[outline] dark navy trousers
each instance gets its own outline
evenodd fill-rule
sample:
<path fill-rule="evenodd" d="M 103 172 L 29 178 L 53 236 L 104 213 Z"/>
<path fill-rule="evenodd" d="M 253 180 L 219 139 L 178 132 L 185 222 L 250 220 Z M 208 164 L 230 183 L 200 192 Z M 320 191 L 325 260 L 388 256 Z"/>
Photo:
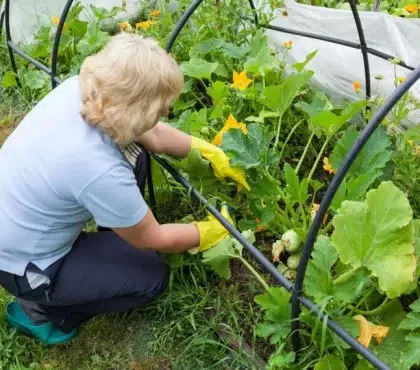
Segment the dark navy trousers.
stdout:
<path fill-rule="evenodd" d="M 154 300 L 166 287 L 168 283 L 169 270 L 162 258 L 155 251 L 138 250 L 122 239 L 113 231 L 99 228 L 100 232 L 92 233 L 82 233 L 74 244 L 70 252 L 60 260 L 42 272 L 33 265 L 28 265 L 29 270 L 47 275 L 52 283 L 48 286 L 42 285 L 32 291 L 25 276 L 18 276 L 0 271 L 0 285 L 17 297 L 29 302 L 30 310 L 36 318 L 37 311 L 64 331 L 69 331 L 95 316 L 106 313 L 127 311 L 134 308 L 141 307 Z M 146 172 L 142 161 L 136 165 L 135 173 L 139 186 L 143 193 L 145 181 L 141 178 Z M 36 304 L 31 307 L 31 302 Z"/>

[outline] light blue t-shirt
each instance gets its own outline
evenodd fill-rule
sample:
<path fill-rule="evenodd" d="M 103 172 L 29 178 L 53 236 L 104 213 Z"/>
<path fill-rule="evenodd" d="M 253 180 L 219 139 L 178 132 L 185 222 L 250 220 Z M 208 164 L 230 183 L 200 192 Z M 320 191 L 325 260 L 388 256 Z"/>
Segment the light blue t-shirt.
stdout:
<path fill-rule="evenodd" d="M 69 252 L 74 242 L 92 216 L 98 224 L 104 227 L 116 228 L 133 226 L 142 220 L 148 208 L 140 193 L 131 167 L 118 147 L 107 134 L 87 124 L 80 116 L 81 98 L 78 77 L 72 77 L 48 94 L 24 119 L 0 149 L 0 270 L 23 276 L 27 263 L 31 262 L 43 270 Z"/>

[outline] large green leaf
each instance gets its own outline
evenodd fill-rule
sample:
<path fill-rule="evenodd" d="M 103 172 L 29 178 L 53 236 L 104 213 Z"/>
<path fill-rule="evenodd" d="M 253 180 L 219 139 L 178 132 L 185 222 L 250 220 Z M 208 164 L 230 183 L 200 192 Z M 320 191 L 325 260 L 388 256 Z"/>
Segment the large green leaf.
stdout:
<path fill-rule="evenodd" d="M 171 123 L 174 127 L 179 129 L 184 132 L 191 135 L 198 136 L 201 128 L 208 126 L 207 117 L 207 109 L 203 107 L 200 111 L 196 111 L 186 110 L 181 114 L 176 122 Z"/>
<path fill-rule="evenodd" d="M 274 370 L 285 369 L 289 368 L 289 365 L 293 366 L 295 359 L 295 354 L 296 353 L 285 350 L 285 343 L 282 343 L 277 349 L 270 357 L 268 362 L 268 366 L 267 370 Z"/>
<path fill-rule="evenodd" d="M 262 47 L 267 47 L 268 45 L 268 38 L 263 29 L 259 28 L 255 33 L 251 39 L 249 43 L 249 47 L 250 53 L 248 54 L 252 57 L 254 57 L 258 54 Z"/>
<path fill-rule="evenodd" d="M 344 200 L 360 200 L 372 185 L 383 173 L 384 168 L 391 158 L 392 152 L 389 148 L 391 144 L 390 140 L 384 129 L 380 127 L 374 133 L 363 148 L 348 172 L 349 174 L 340 186 L 333 200 L 332 207 L 336 211 Z M 350 150 L 359 135 L 355 128 L 351 125 L 336 143 L 329 159 L 333 168 L 338 169 L 341 165 L 345 157 Z"/>
<path fill-rule="evenodd" d="M 315 50 L 307 55 L 307 56 L 303 62 L 300 62 L 293 64 L 293 67 L 299 72 L 303 71 L 306 66 L 316 55 L 318 51 L 319 50 Z"/>
<path fill-rule="evenodd" d="M 258 326 L 256 331 L 258 336 L 265 338 L 271 337 L 271 343 L 274 344 L 279 343 L 290 334 L 290 317 L 291 313 L 290 302 L 290 294 L 284 288 L 276 287 L 271 287 L 263 294 L 256 296 L 255 299 L 256 303 L 260 305 L 261 309 L 265 311 L 264 322 Z"/>
<path fill-rule="evenodd" d="M 391 300 L 383 306 L 379 314 L 375 315 L 376 321 L 381 323 L 382 325 L 390 327 L 396 327 L 405 319 L 407 315 L 403 306 L 398 298 Z"/>
<path fill-rule="evenodd" d="M 384 168 L 391 158 L 393 153 L 391 149 L 391 141 L 384 128 L 379 127 L 372 135 L 359 154 L 348 172 L 354 176 L 359 176 L 368 173 L 381 175 Z M 359 135 L 355 127 L 351 126 L 344 133 L 342 137 L 338 140 L 330 157 L 329 156 L 329 161 L 334 168 L 339 168 L 344 158 L 350 150 Z"/>
<path fill-rule="evenodd" d="M 284 174 L 287 186 L 286 187 L 287 193 L 291 196 L 291 200 L 299 202 L 303 204 L 307 199 L 309 195 L 308 192 L 308 181 L 306 178 L 300 181 L 298 176 L 295 171 L 287 162 L 284 166 Z"/>
<path fill-rule="evenodd" d="M 352 337 L 356 339 L 360 334 L 360 327 L 358 322 L 351 317 L 349 316 L 343 316 L 339 317 L 334 318 L 338 324 L 349 333 Z M 334 340 L 334 342 L 336 342 L 344 349 L 348 349 L 352 347 L 346 343 L 342 338 L 335 334 L 331 333 L 332 336 Z"/>
<path fill-rule="evenodd" d="M 184 74 L 191 77 L 198 79 L 202 79 L 204 78 L 210 80 L 211 78 L 211 74 L 218 68 L 219 64 L 217 63 L 211 63 L 201 59 L 195 58 L 181 64 L 181 69 Z"/>
<path fill-rule="evenodd" d="M 13 72 L 14 71 L 9 71 L 3 75 L 2 82 L 2 86 L 4 89 L 17 86 L 17 83 L 16 78 Z"/>
<path fill-rule="evenodd" d="M 235 59 L 244 57 L 249 51 L 250 50 L 248 45 L 246 44 L 238 45 L 226 42 L 225 42 L 222 48 L 222 51 L 224 55 Z"/>
<path fill-rule="evenodd" d="M 350 177 L 346 182 L 346 192 L 347 192 L 345 196 L 346 200 L 360 200 L 364 195 L 372 184 L 382 175 L 382 170 L 375 170 L 377 171 L 372 171 L 358 175 L 354 177 Z"/>
<path fill-rule="evenodd" d="M 344 201 L 333 221 L 335 230 L 332 236 L 332 242 L 337 251 L 342 262 L 356 268 L 366 267 L 372 274 L 378 278 L 379 286 L 391 298 L 397 297 L 405 292 L 413 280 L 416 264 L 414 252 L 414 232 L 412 224 L 412 210 L 404 193 L 391 182 L 383 182 L 378 188 L 367 193 L 365 202 Z"/>
<path fill-rule="evenodd" d="M 246 71 L 250 72 L 255 74 L 264 76 L 268 72 L 272 70 L 278 66 L 279 62 L 271 53 L 270 49 L 267 47 L 261 47 L 258 53 L 255 57 L 251 57 L 245 62 L 244 67 Z"/>
<path fill-rule="evenodd" d="M 374 366 L 370 364 L 367 360 L 363 359 L 364 360 L 359 360 L 353 370 L 370 370 L 374 369 Z"/>
<path fill-rule="evenodd" d="M 203 252 L 203 258 L 202 262 L 211 266 L 212 269 L 221 277 L 227 279 L 231 278 L 231 274 L 229 266 L 229 261 L 233 258 L 240 258 L 242 255 L 242 251 L 243 247 L 237 240 L 229 236 L 212 248 L 208 250 Z M 242 233 L 251 243 L 255 243 L 255 237 L 252 231 L 247 230 Z"/>
<path fill-rule="evenodd" d="M 324 298 L 333 294 L 333 284 L 330 270 L 337 260 L 338 256 L 329 238 L 325 236 L 320 236 L 315 244 L 312 254 L 312 258 L 308 264 L 306 276 L 304 283 L 305 292 L 314 298 L 317 303 L 324 299 Z"/>
<path fill-rule="evenodd" d="M 211 38 L 201 43 L 196 45 L 196 49 L 199 54 L 204 55 L 214 50 L 216 50 L 223 46 L 225 42 L 224 39 Z"/>
<path fill-rule="evenodd" d="M 416 330 L 420 328 L 420 300 L 418 300 L 414 302 L 414 303 L 410 305 L 412 312 L 408 313 L 406 318 L 401 322 L 398 328 L 398 329 L 407 330 L 412 330 L 410 331 Z"/>
<path fill-rule="evenodd" d="M 207 92 L 212 99 L 215 104 L 216 104 L 224 98 L 230 96 L 230 91 L 226 84 L 220 81 L 215 81 L 211 86 L 207 88 Z"/>
<path fill-rule="evenodd" d="M 275 194 L 279 194 L 281 190 L 278 180 L 265 171 L 259 171 L 249 178 L 249 182 L 252 190 L 252 194 L 258 198 L 271 197 Z"/>
<path fill-rule="evenodd" d="M 410 368 L 403 364 L 404 351 L 406 351 L 407 343 L 405 339 L 405 334 L 396 330 L 394 327 L 391 327 L 387 336 L 383 340 L 381 344 L 378 344 L 372 341 L 372 349 L 377 356 L 383 361 L 393 370 L 409 370 Z"/>
<path fill-rule="evenodd" d="M 304 71 L 297 74 L 289 75 L 282 85 L 271 85 L 264 88 L 263 93 L 264 98 L 262 99 L 262 103 L 267 107 L 275 112 L 280 116 L 282 116 L 290 106 L 298 93 L 307 83 L 313 74 L 313 71 Z"/>
<path fill-rule="evenodd" d="M 49 79 L 47 75 L 43 72 L 39 70 L 33 70 L 31 69 L 22 74 L 22 83 L 29 88 L 34 90 L 41 89 L 47 85 L 49 81 Z"/>
<path fill-rule="evenodd" d="M 230 279 L 231 275 L 229 264 L 230 259 L 235 258 L 242 253 L 242 248 L 237 250 L 233 244 L 231 239 L 227 238 L 222 241 L 218 244 L 212 248 L 204 252 L 203 253 L 203 258 L 202 262 L 211 266 L 212 270 L 213 270 L 221 277 L 226 279 Z"/>
<path fill-rule="evenodd" d="M 248 203 L 254 217 L 257 217 L 260 221 L 262 225 L 268 226 L 274 219 L 279 210 L 278 203 L 275 198 L 273 200 L 273 194 L 279 194 L 281 191 L 278 180 L 273 177 L 265 171 L 251 171 L 248 179 L 251 190 L 248 197 Z"/>
<path fill-rule="evenodd" d="M 346 123 L 358 113 L 367 105 L 367 101 L 358 101 L 349 103 L 349 105 L 338 114 L 328 110 L 328 111 L 325 110 L 314 116 L 313 116 L 311 120 L 312 124 L 322 130 L 327 137 L 331 137 L 337 133 L 342 126 Z"/>
<path fill-rule="evenodd" d="M 215 177 L 209 161 L 201 157 L 199 150 L 193 148 L 190 152 L 187 158 L 184 159 L 180 162 L 172 162 L 175 166 L 181 169 L 186 172 L 191 183 L 194 187 L 203 193 L 206 193 L 217 190 L 220 185 L 219 180 Z"/>
<path fill-rule="evenodd" d="M 333 293 L 334 299 L 342 304 L 348 304 L 352 303 L 364 293 L 366 289 L 370 282 L 369 278 L 368 273 L 365 269 L 359 271 L 349 279 L 334 285 Z"/>
<path fill-rule="evenodd" d="M 327 354 L 315 365 L 314 370 L 347 370 L 347 368 L 341 358 L 335 355 L 331 354 Z"/>
<path fill-rule="evenodd" d="M 269 111 L 261 110 L 259 114 L 259 116 L 250 116 L 246 118 L 245 117 L 245 121 L 250 122 L 255 122 L 264 123 L 266 118 L 270 118 L 277 117 L 277 115 L 275 112 Z"/>
<path fill-rule="evenodd" d="M 300 101 L 295 104 L 295 107 L 302 110 L 304 112 L 311 118 L 317 115 L 325 110 L 329 110 L 333 109 L 333 106 L 326 94 L 318 90 L 309 104 L 303 101 Z"/>
<path fill-rule="evenodd" d="M 268 225 L 274 220 L 279 209 L 278 203 L 268 198 L 261 198 L 251 195 L 248 199 L 250 209 L 255 217 L 259 219 L 262 225 Z"/>
<path fill-rule="evenodd" d="M 269 145 L 271 141 L 271 136 L 265 132 L 263 126 L 256 124 L 250 124 L 248 127 L 248 133 L 244 135 L 241 129 L 231 129 L 223 135 L 222 149 L 228 154 L 231 159 L 230 164 L 235 167 L 240 167 L 246 169 L 258 167 L 263 163 L 270 150 Z"/>
<path fill-rule="evenodd" d="M 407 344 L 403 350 L 402 355 L 402 367 L 405 369 L 411 369 L 415 365 L 420 365 L 420 335 L 416 333 L 412 333 L 407 336 L 406 339 Z"/>
<path fill-rule="evenodd" d="M 86 57 L 95 53 L 104 47 L 106 43 L 110 40 L 110 36 L 108 33 L 101 31 L 98 22 L 89 22 L 86 33 L 76 46 L 77 50 L 82 57 Z"/>

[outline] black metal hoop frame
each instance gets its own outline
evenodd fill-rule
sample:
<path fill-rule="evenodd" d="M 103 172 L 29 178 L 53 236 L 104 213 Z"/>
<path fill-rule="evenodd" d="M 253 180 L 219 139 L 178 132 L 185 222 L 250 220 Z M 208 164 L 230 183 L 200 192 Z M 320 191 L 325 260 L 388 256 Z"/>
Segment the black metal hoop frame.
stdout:
<path fill-rule="evenodd" d="M 292 342 L 296 353 L 301 349 L 300 326 L 299 317 L 302 305 L 308 309 L 321 320 L 326 320 L 328 328 L 337 335 L 379 370 L 390 370 L 389 366 L 383 362 L 368 349 L 362 345 L 343 328 L 324 312 L 313 302 L 304 296 L 302 289 L 306 271 L 317 235 L 321 227 L 323 218 L 329 207 L 336 192 L 357 156 L 378 126 L 399 100 L 420 78 L 420 66 L 415 68 L 392 56 L 367 46 L 362 25 L 357 9 L 355 0 L 349 0 L 359 38 L 359 43 L 352 42 L 330 37 L 276 26 L 260 24 L 253 0 L 248 0 L 250 7 L 253 12 L 253 19 L 249 19 L 255 26 L 277 31 L 320 40 L 361 50 L 364 65 L 365 75 L 366 97 L 370 98 L 370 81 L 369 54 L 395 63 L 411 71 L 406 80 L 395 89 L 385 102 L 383 106 L 377 111 L 361 133 L 334 176 L 323 198 L 307 236 L 298 268 L 296 280 L 294 284 L 284 277 L 268 259 L 235 228 L 225 219 L 217 209 L 213 206 L 173 167 L 163 158 L 149 153 L 147 162 L 149 199 L 151 208 L 155 207 L 155 200 L 154 189 L 152 180 L 151 157 L 162 167 L 195 198 L 237 239 L 266 272 L 270 274 L 279 284 L 290 292 L 292 308 L 291 323 Z M 57 65 L 61 34 L 73 0 L 67 0 L 62 12 L 55 36 L 51 61 L 51 69 L 36 60 L 22 51 L 12 42 L 10 27 L 10 0 L 5 0 L 5 11 L 0 20 L 0 35 L 2 30 L 3 16 L 6 33 L 6 40 L 12 69 L 17 79 L 17 69 L 14 52 L 50 76 L 52 89 L 62 82 L 57 75 Z M 189 19 L 204 0 L 193 0 L 173 30 L 165 47 L 166 51 L 170 51 L 179 34 Z"/>

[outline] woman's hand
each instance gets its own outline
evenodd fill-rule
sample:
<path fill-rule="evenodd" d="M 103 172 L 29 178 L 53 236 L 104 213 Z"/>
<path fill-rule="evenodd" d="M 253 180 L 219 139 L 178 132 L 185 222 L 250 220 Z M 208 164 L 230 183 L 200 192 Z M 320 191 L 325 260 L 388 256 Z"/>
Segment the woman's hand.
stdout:
<path fill-rule="evenodd" d="M 229 159 L 222 149 L 203 140 L 186 134 L 166 124 L 159 122 L 154 128 L 143 134 L 139 141 L 147 150 L 157 154 L 164 154 L 172 156 L 184 158 L 188 156 L 189 152 L 194 149 L 198 149 L 203 157 L 210 161 L 216 177 L 220 179 L 230 178 L 238 184 L 240 188 L 244 188 L 248 191 L 251 189 L 246 181 L 244 170 L 230 167 Z"/>
<path fill-rule="evenodd" d="M 198 149 L 200 153 L 205 159 L 209 160 L 211 164 L 214 171 L 215 176 L 220 179 L 229 178 L 237 182 L 240 188 L 245 188 L 248 192 L 250 188 L 246 180 L 244 171 L 242 169 L 230 167 L 229 160 L 228 156 L 223 152 L 223 150 L 201 139 L 192 136 L 191 143 L 191 150 Z"/>
<path fill-rule="evenodd" d="M 193 254 L 207 250 L 213 247 L 226 238 L 229 234 L 228 230 L 213 216 L 209 215 L 205 220 L 198 222 L 192 222 L 192 224 L 196 226 L 200 235 L 200 243 L 199 247 L 194 248 L 188 251 Z M 229 214 L 227 205 L 223 205 L 221 210 L 221 214 L 232 224 L 234 224 Z"/>

